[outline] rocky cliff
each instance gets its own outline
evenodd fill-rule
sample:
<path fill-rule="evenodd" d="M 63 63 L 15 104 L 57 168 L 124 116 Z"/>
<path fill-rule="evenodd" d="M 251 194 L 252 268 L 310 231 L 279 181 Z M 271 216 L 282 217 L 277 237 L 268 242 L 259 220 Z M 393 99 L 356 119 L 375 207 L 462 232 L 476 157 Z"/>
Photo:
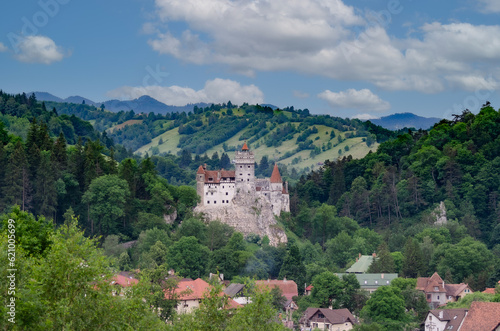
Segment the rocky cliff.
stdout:
<path fill-rule="evenodd" d="M 267 200 L 253 196 L 236 196 L 230 205 L 222 207 L 221 205 L 216 208 L 205 206 L 197 206 L 193 211 L 197 213 L 202 213 L 207 221 L 221 220 L 221 222 L 231 226 L 237 231 L 243 233 L 245 236 L 249 234 L 257 234 L 262 238 L 267 235 L 271 245 L 276 246 L 281 243 L 287 243 L 287 238 L 283 228 L 279 226 L 273 213 L 271 204 Z"/>

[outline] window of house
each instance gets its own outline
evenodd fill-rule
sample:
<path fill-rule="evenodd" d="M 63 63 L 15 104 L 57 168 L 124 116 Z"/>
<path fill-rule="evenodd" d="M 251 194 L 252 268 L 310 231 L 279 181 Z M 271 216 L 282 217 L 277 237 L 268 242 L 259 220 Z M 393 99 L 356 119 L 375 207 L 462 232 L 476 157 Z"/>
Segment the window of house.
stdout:
<path fill-rule="evenodd" d="M 439 294 L 437 297 L 438 301 L 440 298 Z"/>
<path fill-rule="evenodd" d="M 364 284 L 367 284 L 367 280 L 366 281 L 365 279 Z"/>
<path fill-rule="evenodd" d="M 431 294 L 427 294 L 427 300 L 430 300 L 431 298 Z"/>
<path fill-rule="evenodd" d="M 322 313 L 318 313 L 318 318 L 324 318 L 325 317 Z"/>
<path fill-rule="evenodd" d="M 376 279 L 375 284 L 378 284 L 378 281 Z"/>
<path fill-rule="evenodd" d="M 439 289 L 436 285 L 434 288 L 434 291 L 438 291 Z"/>

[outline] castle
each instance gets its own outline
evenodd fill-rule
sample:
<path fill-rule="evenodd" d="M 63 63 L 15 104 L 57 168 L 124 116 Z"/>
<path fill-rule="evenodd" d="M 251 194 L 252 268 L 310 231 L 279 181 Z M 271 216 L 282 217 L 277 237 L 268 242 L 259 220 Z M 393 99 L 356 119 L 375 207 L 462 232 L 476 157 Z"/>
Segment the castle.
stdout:
<path fill-rule="evenodd" d="M 250 150 L 245 142 L 241 151 L 236 151 L 234 160 L 235 170 L 219 170 L 211 171 L 200 165 L 196 174 L 197 192 L 200 197 L 200 202 L 194 211 L 204 213 L 209 221 L 217 219 L 224 223 L 228 224 L 245 234 L 253 233 L 262 236 L 267 235 L 273 245 L 282 242 L 286 242 L 286 236 L 283 230 L 276 227 L 277 222 L 274 216 L 279 216 L 282 211 L 289 212 L 289 201 L 288 182 L 283 183 L 277 165 L 275 164 L 271 177 L 262 179 L 255 177 L 255 160 L 254 153 Z"/>

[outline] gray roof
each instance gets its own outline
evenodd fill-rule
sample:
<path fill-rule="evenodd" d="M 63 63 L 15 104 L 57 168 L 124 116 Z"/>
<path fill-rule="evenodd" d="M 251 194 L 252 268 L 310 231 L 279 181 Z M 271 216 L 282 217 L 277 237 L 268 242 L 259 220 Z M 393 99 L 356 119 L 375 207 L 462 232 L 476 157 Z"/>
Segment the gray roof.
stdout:
<path fill-rule="evenodd" d="M 232 298 L 236 296 L 238 293 L 242 291 L 245 286 L 244 284 L 233 283 L 229 285 L 224 291 L 225 294 Z"/>
<path fill-rule="evenodd" d="M 390 273 L 370 274 L 364 273 L 362 274 L 354 274 L 359 282 L 361 289 L 373 289 L 382 286 L 390 285 L 391 281 L 398 277 L 398 274 L 394 273 Z M 348 274 L 342 273 L 344 274 L 338 273 L 336 276 L 341 277 Z"/>
<path fill-rule="evenodd" d="M 373 261 L 373 256 L 369 255 L 362 255 L 351 267 L 346 270 L 347 273 L 363 273 L 367 272 L 369 268 Z"/>

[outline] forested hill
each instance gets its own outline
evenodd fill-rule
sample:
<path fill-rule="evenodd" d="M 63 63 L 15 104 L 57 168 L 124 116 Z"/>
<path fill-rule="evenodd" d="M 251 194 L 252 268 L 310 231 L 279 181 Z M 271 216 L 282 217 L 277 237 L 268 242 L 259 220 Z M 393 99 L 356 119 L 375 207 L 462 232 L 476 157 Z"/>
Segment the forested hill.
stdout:
<path fill-rule="evenodd" d="M 293 189 L 291 201 L 292 216 L 284 221 L 288 228 L 302 238 L 306 238 L 327 248 L 338 250 L 339 245 L 357 245 L 349 229 L 344 227 L 345 235 L 338 235 L 338 224 L 330 223 L 324 215 L 330 206 L 336 206 L 330 212 L 339 216 L 353 218 L 360 226 L 371 228 L 382 234 L 392 252 L 403 251 L 408 238 L 416 238 L 425 257 L 426 265 L 419 270 L 419 274 L 430 274 L 435 271 L 455 282 L 469 281 L 474 288 L 483 288 L 489 278 L 492 286 L 500 277 L 500 270 L 498 260 L 500 256 L 500 114 L 487 103 L 476 116 L 467 110 L 452 121 L 442 120 L 429 131 L 408 132 L 381 144 L 376 152 L 358 160 L 344 158 L 338 162 L 326 162 L 324 167 L 303 177 Z M 436 225 L 437 206 L 444 202 L 448 224 L 441 226 Z M 338 260 L 341 266 L 356 254 L 355 250 L 349 254 L 331 257 Z M 357 249 L 366 255 L 371 253 L 361 246 Z"/>
<path fill-rule="evenodd" d="M 89 105 L 47 102 L 48 106 L 56 108 L 59 113 L 78 116 L 93 123 L 96 129 L 102 131 L 106 130 L 115 142 L 140 155 L 179 154 L 183 151 L 200 156 L 227 153 L 231 157 L 233 152 L 247 142 L 255 153 L 257 163 L 264 157 L 271 162 L 278 162 L 285 166 L 294 168 L 298 171 L 311 169 L 326 159 L 332 160 L 347 155 L 359 158 L 367 154 L 369 150 L 376 151 L 377 144 L 391 137 L 396 137 L 395 133 L 372 124 L 360 121 L 322 115 L 311 115 L 307 109 L 302 110 L 291 107 L 280 110 L 264 106 L 243 104 L 239 107 L 230 103 L 207 106 L 202 108 L 195 105 L 192 112 L 171 113 L 164 115 L 151 113 L 147 114 L 136 114 L 133 110 L 115 113 Z"/>

